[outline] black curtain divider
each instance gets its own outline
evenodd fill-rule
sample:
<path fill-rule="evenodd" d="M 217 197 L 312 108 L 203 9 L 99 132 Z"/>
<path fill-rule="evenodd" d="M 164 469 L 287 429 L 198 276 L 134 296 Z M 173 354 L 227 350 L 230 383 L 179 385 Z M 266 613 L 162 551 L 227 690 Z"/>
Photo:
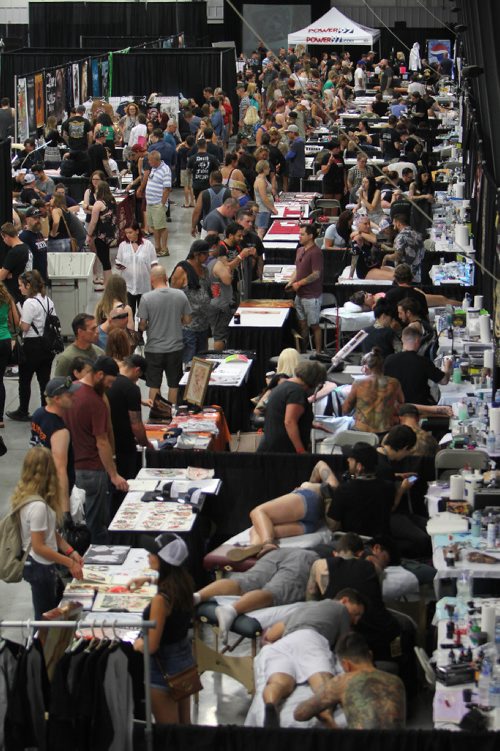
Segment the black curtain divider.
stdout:
<path fill-rule="evenodd" d="M 10 147 L 10 140 L 2 140 L 0 143 L 0 225 L 8 221 L 12 221 L 12 197 Z M 0 241 L 1 245 L 5 248 L 2 241 Z"/>
<path fill-rule="evenodd" d="M 188 747 L 200 751 L 256 751 L 273 751 L 280 748 L 285 748 L 289 751 L 329 751 L 333 748 L 337 751 L 357 751 L 362 748 L 371 751 L 467 751 L 478 746 L 483 751 L 495 751 L 498 745 L 498 734 L 493 732 L 485 733 L 472 733 L 426 730 L 391 731 L 371 730 L 337 730 L 284 728 L 275 730 L 261 728 L 226 726 L 210 727 L 204 726 L 154 725 L 154 750 L 167 749 L 171 751 L 182 751 Z"/>
<path fill-rule="evenodd" d="M 135 50 L 123 55 L 119 54 L 113 56 L 113 94 L 123 93 L 129 91 L 148 93 L 155 91 L 168 95 L 178 95 L 181 91 L 187 98 L 194 97 L 198 102 L 202 102 L 202 91 L 205 86 L 221 86 L 230 96 L 234 95 L 236 84 L 236 74 L 234 49 L 212 48 L 198 48 L 196 49 L 167 49 Z"/>
<path fill-rule="evenodd" d="M 108 2 L 95 3 L 76 2 L 72 3 L 50 2 L 29 3 L 29 24 L 31 40 L 36 40 L 40 46 L 52 47 L 71 46 L 78 47 L 80 43 L 80 36 L 104 35 L 131 37 L 166 36 L 184 32 L 187 46 L 191 47 L 209 44 L 212 40 L 211 27 L 206 24 L 206 2 L 177 2 L 173 3 L 151 2 L 124 3 Z"/>
<path fill-rule="evenodd" d="M 157 468 L 171 467 L 182 468 L 190 466 L 208 468 L 213 468 L 215 476 L 221 480 L 222 484 L 218 496 L 208 496 L 202 513 L 215 525 L 216 531 L 211 539 L 210 548 L 216 547 L 229 538 L 250 526 L 249 512 L 259 504 L 290 492 L 304 481 L 309 479 L 312 469 L 320 459 L 325 461 L 337 475 L 341 473 L 345 461 L 341 455 L 329 455 L 259 453 L 180 451 L 158 451 L 148 450 L 146 454 L 147 466 Z"/>

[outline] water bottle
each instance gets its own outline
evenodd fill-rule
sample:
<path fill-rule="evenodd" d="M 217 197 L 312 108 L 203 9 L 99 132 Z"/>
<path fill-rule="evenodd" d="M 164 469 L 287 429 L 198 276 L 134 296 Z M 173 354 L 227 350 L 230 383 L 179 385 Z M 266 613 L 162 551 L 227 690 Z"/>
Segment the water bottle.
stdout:
<path fill-rule="evenodd" d="M 463 602 L 463 603 L 467 603 L 471 598 L 471 585 L 470 570 L 465 569 L 461 571 L 456 584 L 457 595 L 457 599 Z"/>
<path fill-rule="evenodd" d="M 452 377 L 452 381 L 454 384 L 458 384 L 462 383 L 462 372 L 459 363 L 455 363 L 453 367 Z"/>
<path fill-rule="evenodd" d="M 462 303 L 462 308 L 465 312 L 466 311 L 472 306 L 472 300 L 471 296 L 467 291 L 464 296 Z"/>
<path fill-rule="evenodd" d="M 472 513 L 471 530 L 471 536 L 475 538 L 481 538 L 482 520 L 482 516 L 481 511 L 477 510 Z"/>
<path fill-rule="evenodd" d="M 492 672 L 489 688 L 489 695 L 488 702 L 491 707 L 495 708 L 500 708 L 500 671 L 498 666 L 494 666 Z"/>
<path fill-rule="evenodd" d="M 494 549 L 496 545 L 496 522 L 492 521 L 490 516 L 490 521 L 488 521 L 487 528 L 487 549 Z"/>
<path fill-rule="evenodd" d="M 480 706 L 488 706 L 489 698 L 489 691 L 491 680 L 491 663 L 486 655 L 483 660 L 478 682 L 478 697 Z"/>

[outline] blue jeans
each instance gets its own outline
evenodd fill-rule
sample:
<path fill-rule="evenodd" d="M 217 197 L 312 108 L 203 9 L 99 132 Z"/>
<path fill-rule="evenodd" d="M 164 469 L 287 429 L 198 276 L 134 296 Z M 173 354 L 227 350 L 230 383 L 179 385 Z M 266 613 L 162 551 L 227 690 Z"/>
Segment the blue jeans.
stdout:
<path fill-rule="evenodd" d="M 23 572 L 23 577 L 31 586 L 34 615 L 35 620 L 41 620 L 42 614 L 58 606 L 64 590 L 64 586 L 58 572 L 56 564 L 41 564 L 28 555 Z"/>
<path fill-rule="evenodd" d="M 172 676 L 190 667 L 194 664 L 194 659 L 191 644 L 188 638 L 186 637 L 178 642 L 160 645 L 158 651 L 150 657 L 151 682 L 151 686 L 156 689 L 160 689 L 166 692 L 170 690 L 167 686 L 164 676 Z"/>
<path fill-rule="evenodd" d="M 202 331 L 195 331 L 184 327 L 182 331 L 183 337 L 183 343 L 184 345 L 182 358 L 184 363 L 188 363 L 191 362 L 192 358 L 199 353 L 208 349 L 208 338 L 209 332 L 208 328 Z"/>
<path fill-rule="evenodd" d="M 76 470 L 76 486 L 84 490 L 86 494 L 85 501 L 85 508 L 86 522 L 91 534 L 91 540 L 92 544 L 107 544 L 109 540 L 108 530 L 107 528 L 110 522 L 109 514 L 110 504 L 109 482 L 107 473 L 103 470 Z"/>

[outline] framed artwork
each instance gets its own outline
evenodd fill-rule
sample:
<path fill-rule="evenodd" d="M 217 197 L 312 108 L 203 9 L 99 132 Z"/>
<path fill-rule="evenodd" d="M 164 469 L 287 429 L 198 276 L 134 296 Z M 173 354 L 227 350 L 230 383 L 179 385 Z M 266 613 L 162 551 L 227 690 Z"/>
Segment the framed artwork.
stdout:
<path fill-rule="evenodd" d="M 203 406 L 210 378 L 210 375 L 213 368 L 213 363 L 199 358 L 194 357 L 192 362 L 188 380 L 184 395 L 184 400 L 191 404 L 201 407 Z"/>

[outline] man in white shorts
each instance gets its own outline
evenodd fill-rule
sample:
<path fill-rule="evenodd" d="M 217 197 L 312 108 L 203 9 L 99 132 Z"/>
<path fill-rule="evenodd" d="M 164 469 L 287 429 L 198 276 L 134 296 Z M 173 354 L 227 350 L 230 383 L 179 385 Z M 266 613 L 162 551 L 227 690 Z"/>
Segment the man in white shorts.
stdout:
<path fill-rule="evenodd" d="M 264 637 L 272 643 L 263 648 L 261 655 L 266 682 L 263 692 L 265 707 L 264 727 L 279 727 L 278 704 L 292 693 L 297 684 L 308 682 L 315 693 L 333 676 L 331 649 L 340 637 L 349 631 L 360 619 L 364 612 L 364 603 L 362 597 L 353 589 L 344 589 L 339 592 L 334 600 L 305 603 L 303 607 L 290 614 L 286 621 L 277 623 L 270 627 Z"/>

